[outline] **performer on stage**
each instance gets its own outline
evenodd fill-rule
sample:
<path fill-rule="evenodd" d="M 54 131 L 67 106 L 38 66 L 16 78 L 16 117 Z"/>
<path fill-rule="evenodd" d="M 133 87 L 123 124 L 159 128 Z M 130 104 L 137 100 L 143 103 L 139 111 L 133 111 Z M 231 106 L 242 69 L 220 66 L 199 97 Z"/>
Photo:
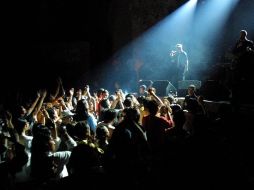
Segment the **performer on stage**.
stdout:
<path fill-rule="evenodd" d="M 254 45 L 253 41 L 249 40 L 247 37 L 247 32 L 246 30 L 242 30 L 241 29 L 239 38 L 236 42 L 232 51 L 234 58 L 232 62 L 232 75 L 233 73 L 232 82 L 232 105 L 234 106 L 235 110 L 238 110 L 242 102 L 245 101 L 244 93 L 242 93 L 243 89 L 247 89 L 248 88 L 252 85 L 252 81 L 254 80 L 253 69 L 252 70 L 254 58 Z M 251 94 L 251 91 L 247 93 Z"/>
<path fill-rule="evenodd" d="M 176 75 L 171 78 L 173 78 L 172 81 L 175 86 L 177 86 L 178 82 L 179 81 L 184 80 L 186 79 L 186 75 L 188 71 L 189 61 L 188 62 L 188 57 L 187 53 L 183 50 L 183 45 L 181 44 L 176 44 L 176 50 L 172 50 L 170 53 L 170 57 L 172 58 L 172 62 L 175 62 L 176 66 L 175 64 L 176 72 L 173 74 Z"/>
<path fill-rule="evenodd" d="M 252 41 L 247 38 L 247 31 L 245 30 L 241 30 L 240 32 L 240 36 L 235 45 L 232 52 L 234 56 L 233 63 L 233 69 L 238 72 L 237 73 L 240 80 L 241 77 L 245 78 L 246 76 L 246 72 L 251 71 L 251 73 L 249 74 L 253 75 L 250 62 L 251 63 L 252 62 L 251 59 L 253 58 L 254 50 L 254 45 L 253 41 Z"/>
<path fill-rule="evenodd" d="M 241 30 L 240 32 L 240 36 L 233 49 L 233 54 L 236 56 L 235 59 L 236 57 L 238 62 L 242 61 L 242 59 L 246 58 L 246 57 L 248 53 L 252 53 L 254 50 L 254 45 L 253 41 L 249 40 L 247 37 L 247 31 L 245 30 Z"/>

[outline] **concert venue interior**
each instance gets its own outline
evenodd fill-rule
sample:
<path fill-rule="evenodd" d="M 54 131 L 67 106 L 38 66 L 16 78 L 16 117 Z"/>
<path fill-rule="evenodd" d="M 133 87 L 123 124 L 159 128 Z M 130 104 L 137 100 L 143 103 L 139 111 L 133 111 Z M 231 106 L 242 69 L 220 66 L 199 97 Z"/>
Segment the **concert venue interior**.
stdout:
<path fill-rule="evenodd" d="M 44 101 L 50 99 L 48 95 L 56 89 L 60 78 L 66 95 L 72 87 L 77 91 L 89 84 L 91 96 L 101 88 L 108 89 L 109 95 L 115 95 L 116 90 L 121 89 L 125 95 L 130 94 L 138 96 L 140 86 L 154 87 L 159 98 L 173 96 L 178 103 L 183 106 L 188 88 L 192 84 L 196 86 L 196 96 L 202 96 L 207 113 L 206 127 L 200 130 L 198 125 L 196 134 L 188 133 L 184 143 L 166 147 L 173 150 L 154 158 L 149 166 L 149 172 L 145 173 L 148 179 L 133 180 L 128 170 L 125 183 L 130 179 L 130 186 L 141 188 L 147 188 L 151 185 L 163 186 L 180 185 L 179 189 L 187 187 L 207 189 L 216 189 L 236 187 L 243 189 L 254 188 L 254 158 L 252 152 L 254 143 L 253 132 L 254 98 L 254 77 L 253 73 L 254 53 L 254 0 L 248 0 L 96 0 L 74 1 L 40 0 L 32 2 L 21 1 L 16 4 L 8 3 L 4 5 L 5 13 L 3 31 L 4 44 L 0 79 L 1 93 L 0 97 L 1 121 L 6 110 L 14 113 L 16 106 L 34 98 L 39 90 L 44 89 L 48 92 Z M 183 80 L 175 80 L 177 61 L 172 59 L 171 53 L 176 51 L 176 44 L 181 44 L 188 57 L 188 71 Z M 247 34 L 246 38 L 252 42 L 252 47 L 248 46 L 242 57 L 235 53 L 236 44 L 240 37 L 240 30 L 245 30 Z M 153 165 L 157 157 L 167 166 Z M 116 178 L 117 182 L 111 179 L 107 183 L 117 184 L 121 179 Z M 18 182 L 22 185 L 30 185 L 31 178 L 28 182 Z M 18 189 L 14 179 L 13 189 Z M 176 162 L 175 167 L 167 162 Z M 109 173 L 115 177 L 115 173 L 110 170 Z M 178 152 L 175 147 L 183 150 Z M 8 185 L 3 187 L 9 189 Z M 39 185 L 34 187 L 40 189 Z"/>

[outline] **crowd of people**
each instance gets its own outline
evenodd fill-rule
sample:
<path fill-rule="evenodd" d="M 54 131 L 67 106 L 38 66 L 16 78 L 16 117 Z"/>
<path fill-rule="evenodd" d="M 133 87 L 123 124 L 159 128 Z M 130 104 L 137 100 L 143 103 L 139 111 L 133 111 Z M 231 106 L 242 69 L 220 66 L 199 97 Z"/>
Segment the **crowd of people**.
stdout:
<path fill-rule="evenodd" d="M 12 109 L 2 106 L 1 115 L 1 134 L 0 169 L 1 189 L 50 189 L 56 188 L 64 189 L 83 186 L 88 188 L 97 189 L 107 186 L 111 188 L 137 188 L 146 189 L 153 185 L 160 187 L 175 185 L 181 188 L 190 186 L 200 188 L 209 183 L 214 187 L 223 181 L 224 187 L 230 185 L 232 178 L 238 178 L 234 185 L 244 183 L 246 171 L 242 171 L 241 176 L 228 173 L 228 167 L 224 167 L 225 161 L 216 159 L 217 154 L 229 150 L 228 143 L 224 138 L 229 135 L 226 126 L 220 126 L 229 121 L 230 108 L 222 109 L 220 114 L 212 118 L 204 103 L 204 97 L 196 94 L 194 85 L 189 86 L 184 102 L 180 104 L 174 96 L 158 97 L 155 88 L 148 88 L 144 85 L 140 86 L 139 93 L 124 94 L 120 88 L 114 94 L 110 94 L 106 89 L 100 88 L 92 95 L 88 84 L 80 89 L 73 89 L 65 90 L 62 82 L 58 79 L 58 86 L 55 94 L 49 94 L 47 90 L 39 90 L 35 98 L 27 101 L 23 101 L 20 105 L 12 105 Z M 223 172 L 215 177 L 211 173 L 216 168 Z M 230 156 L 231 152 L 226 152 L 222 157 L 227 160 Z M 219 132 L 214 129 L 220 125 Z M 237 172 L 243 168 L 237 168 Z M 224 174 L 229 175 L 225 179 Z M 205 164 L 212 161 L 215 163 Z"/>

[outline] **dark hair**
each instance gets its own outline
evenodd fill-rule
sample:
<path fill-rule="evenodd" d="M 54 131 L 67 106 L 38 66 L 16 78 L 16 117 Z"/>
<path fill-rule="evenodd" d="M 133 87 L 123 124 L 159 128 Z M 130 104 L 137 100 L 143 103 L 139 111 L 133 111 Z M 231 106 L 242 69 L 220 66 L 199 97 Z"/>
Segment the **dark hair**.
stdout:
<path fill-rule="evenodd" d="M 132 99 L 134 95 L 130 93 L 126 95 L 125 98 L 126 99 L 127 98 L 131 98 Z"/>
<path fill-rule="evenodd" d="M 247 35 L 247 31 L 245 30 L 241 30 L 240 32 L 245 34 L 246 37 Z"/>
<path fill-rule="evenodd" d="M 100 139 L 104 138 L 103 139 L 107 137 L 107 130 L 108 132 L 107 128 L 108 129 L 106 125 L 102 125 L 98 127 L 97 126 L 96 133 L 96 138 L 100 140 Z"/>
<path fill-rule="evenodd" d="M 18 143 L 14 143 L 12 148 L 15 152 L 14 155 L 15 155 L 13 159 L 8 162 L 8 164 L 9 170 L 11 174 L 15 175 L 15 173 L 21 171 L 23 166 L 27 163 L 28 159 L 28 156 L 26 152 L 25 151 L 25 147 L 22 145 Z"/>
<path fill-rule="evenodd" d="M 95 166 L 100 166 L 100 155 L 101 153 L 97 147 L 92 143 L 87 143 L 83 142 L 79 144 L 73 149 L 71 156 L 69 160 L 69 164 L 70 170 L 74 174 L 84 174 L 84 172 L 88 172 L 90 168 L 97 167 Z"/>
<path fill-rule="evenodd" d="M 139 96 L 137 99 L 137 100 L 139 103 L 139 104 L 143 105 L 146 100 L 145 96 Z"/>
<path fill-rule="evenodd" d="M 89 116 L 88 111 L 88 106 L 87 108 L 88 104 L 87 101 L 84 99 L 82 99 L 77 102 L 76 110 L 76 114 L 74 118 L 76 121 L 80 121 L 87 120 Z"/>
<path fill-rule="evenodd" d="M 90 128 L 90 127 L 86 122 L 82 121 L 79 122 L 75 125 L 74 130 L 75 137 L 79 138 L 77 139 L 78 141 L 83 140 L 89 138 L 91 133 Z"/>
<path fill-rule="evenodd" d="M 49 141 L 51 138 L 51 134 L 50 130 L 46 126 L 39 124 L 34 126 L 33 127 L 33 136 L 31 152 L 47 152 L 49 151 L 49 147 L 48 145 Z"/>
<path fill-rule="evenodd" d="M 54 113 L 55 115 L 54 110 L 53 108 L 48 108 L 47 110 L 48 116 L 49 114 L 50 119 L 54 119 Z"/>
<path fill-rule="evenodd" d="M 167 100 L 171 103 L 170 104 L 174 103 L 175 99 L 173 95 L 172 94 L 168 94 Z"/>
<path fill-rule="evenodd" d="M 125 118 L 123 119 L 127 120 L 131 120 L 137 122 L 138 122 L 140 117 L 140 113 L 138 109 L 134 108 L 126 108 L 122 111 L 125 113 Z"/>
<path fill-rule="evenodd" d="M 131 107 L 132 103 L 132 99 L 129 97 L 128 97 L 124 100 L 123 105 L 126 107 Z"/>
<path fill-rule="evenodd" d="M 33 127 L 33 136 L 31 152 L 31 176 L 43 181 L 56 176 L 55 170 L 55 166 L 53 158 L 48 156 L 48 152 L 50 151 L 49 141 L 51 140 L 51 133 L 49 129 L 46 126 L 42 125 L 38 125 Z"/>
<path fill-rule="evenodd" d="M 149 100 L 145 102 L 144 107 L 146 107 L 149 111 L 151 115 L 155 115 L 158 111 L 159 107 L 158 109 L 158 105 L 156 101 L 154 100 Z"/>
<path fill-rule="evenodd" d="M 178 104 L 171 104 L 170 107 L 172 111 L 173 116 L 177 111 L 178 111 L 182 109 L 180 105 Z"/>
<path fill-rule="evenodd" d="M 104 112 L 103 119 L 104 117 L 104 120 L 106 123 L 112 121 L 117 117 L 117 113 L 115 109 L 106 109 Z"/>
<path fill-rule="evenodd" d="M 21 135 L 24 129 L 26 124 L 27 124 L 27 120 L 18 118 L 16 122 L 15 123 L 15 128 L 18 134 Z"/>
<path fill-rule="evenodd" d="M 110 100 L 108 101 L 114 101 L 116 99 L 114 95 L 110 95 L 108 99 Z"/>

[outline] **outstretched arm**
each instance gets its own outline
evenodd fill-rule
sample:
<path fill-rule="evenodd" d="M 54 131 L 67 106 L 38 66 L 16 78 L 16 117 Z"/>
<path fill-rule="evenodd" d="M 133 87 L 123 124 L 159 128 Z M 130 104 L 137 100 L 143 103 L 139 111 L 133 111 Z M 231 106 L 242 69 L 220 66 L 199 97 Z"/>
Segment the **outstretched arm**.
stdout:
<path fill-rule="evenodd" d="M 37 104 L 39 100 L 41 95 L 40 92 L 37 92 L 37 96 L 35 100 L 30 107 L 29 107 L 27 111 L 27 115 L 29 115 L 34 111 L 35 107 Z"/>
<path fill-rule="evenodd" d="M 63 86 L 61 78 L 59 77 L 57 80 L 57 86 L 56 90 L 54 94 L 51 94 L 52 101 L 54 101 L 58 99 L 60 97 L 64 96 L 65 92 Z"/>
<path fill-rule="evenodd" d="M 47 92 L 48 91 L 44 90 L 40 92 L 40 96 L 41 98 L 38 104 L 36 104 L 36 106 L 33 112 L 33 116 L 37 116 L 37 115 L 41 109 L 43 102 L 46 96 Z"/>
<path fill-rule="evenodd" d="M 158 104 L 160 108 L 163 104 L 164 106 L 164 104 L 160 98 L 155 94 L 155 90 L 153 88 L 149 88 L 148 91 L 152 98 L 158 103 Z"/>

